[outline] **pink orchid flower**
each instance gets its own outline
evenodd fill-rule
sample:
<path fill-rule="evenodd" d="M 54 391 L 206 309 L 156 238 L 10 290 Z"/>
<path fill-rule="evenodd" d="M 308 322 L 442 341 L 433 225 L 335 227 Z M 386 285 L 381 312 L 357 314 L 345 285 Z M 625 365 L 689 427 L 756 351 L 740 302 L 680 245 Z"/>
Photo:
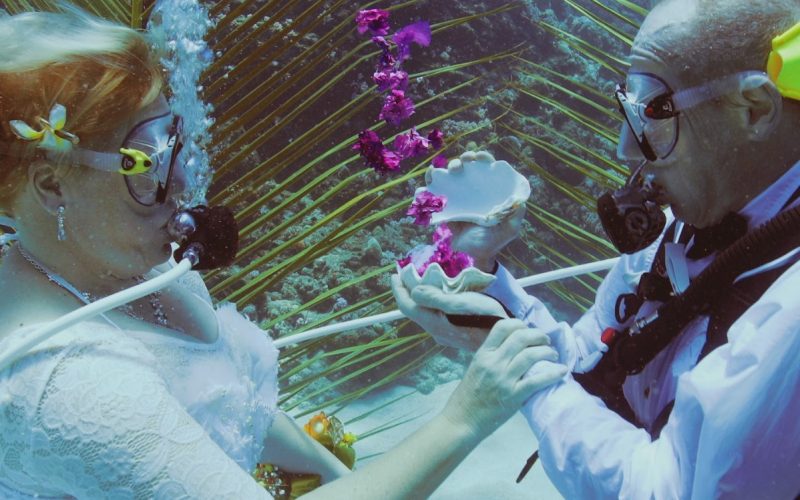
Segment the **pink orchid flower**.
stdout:
<path fill-rule="evenodd" d="M 422 46 L 429 46 L 431 41 L 431 33 L 430 24 L 426 21 L 422 21 L 406 26 L 397 31 L 391 38 L 398 47 L 398 59 L 402 62 L 410 57 L 411 44 L 415 43 Z"/>
<path fill-rule="evenodd" d="M 399 70 L 384 69 L 380 71 L 374 72 L 373 79 L 377 86 L 379 91 L 383 91 L 390 89 L 405 90 L 408 85 L 408 75 L 405 71 Z"/>
<path fill-rule="evenodd" d="M 388 34 L 389 28 L 388 20 L 390 12 L 379 9 L 361 10 L 356 17 L 356 22 L 358 26 L 358 32 L 362 34 L 369 30 L 373 35 L 383 36 Z"/>
<path fill-rule="evenodd" d="M 449 161 L 446 155 L 438 155 L 432 159 L 432 164 L 434 168 L 447 168 Z"/>
<path fill-rule="evenodd" d="M 447 201 L 446 197 L 442 196 L 438 196 L 428 191 L 422 191 L 415 199 L 411 206 L 408 210 L 406 214 L 415 218 L 414 223 L 420 225 L 427 225 L 430 223 L 432 214 L 442 211 L 446 205 Z"/>
<path fill-rule="evenodd" d="M 414 127 L 408 133 L 399 135 L 395 138 L 394 147 L 398 154 L 404 158 L 409 158 L 423 155 L 427 153 L 430 147 L 429 141 L 418 133 Z"/>
<path fill-rule="evenodd" d="M 413 101 L 405 96 L 405 93 L 401 90 L 392 90 L 387 97 L 381 112 L 379 118 L 387 121 L 387 123 L 394 125 L 398 125 L 413 114 L 415 110 Z"/>

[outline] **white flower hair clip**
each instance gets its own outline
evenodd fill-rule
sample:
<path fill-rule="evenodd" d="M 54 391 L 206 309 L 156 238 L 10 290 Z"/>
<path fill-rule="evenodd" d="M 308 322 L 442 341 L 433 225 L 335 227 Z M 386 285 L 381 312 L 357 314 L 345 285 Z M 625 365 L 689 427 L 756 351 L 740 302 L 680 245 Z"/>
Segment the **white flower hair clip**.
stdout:
<path fill-rule="evenodd" d="M 45 150 L 63 153 L 71 151 L 72 146 L 78 144 L 79 139 L 76 135 L 64 130 L 66 119 L 66 109 L 63 105 L 56 103 L 51 110 L 48 121 L 39 116 L 38 121 L 41 126 L 41 130 L 37 130 L 21 120 L 12 120 L 9 122 L 12 132 L 18 137 L 23 140 L 31 142 L 38 142 L 37 147 Z"/>

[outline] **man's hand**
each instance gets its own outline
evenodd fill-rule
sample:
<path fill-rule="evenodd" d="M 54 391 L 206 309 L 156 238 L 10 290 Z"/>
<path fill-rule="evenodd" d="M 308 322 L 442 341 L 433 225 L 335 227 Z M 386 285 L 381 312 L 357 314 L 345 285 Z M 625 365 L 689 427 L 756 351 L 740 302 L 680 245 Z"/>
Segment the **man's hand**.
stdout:
<path fill-rule="evenodd" d="M 454 294 L 446 294 L 436 287 L 422 285 L 416 286 L 410 293 L 398 275 L 393 275 L 392 280 L 392 290 L 399 308 L 402 313 L 419 325 L 433 337 L 440 344 L 475 351 L 488 335 L 488 329 L 456 326 L 449 322 L 445 314 L 466 315 L 486 315 L 508 318 L 501 304 L 491 297 L 475 292 L 466 292 Z"/>

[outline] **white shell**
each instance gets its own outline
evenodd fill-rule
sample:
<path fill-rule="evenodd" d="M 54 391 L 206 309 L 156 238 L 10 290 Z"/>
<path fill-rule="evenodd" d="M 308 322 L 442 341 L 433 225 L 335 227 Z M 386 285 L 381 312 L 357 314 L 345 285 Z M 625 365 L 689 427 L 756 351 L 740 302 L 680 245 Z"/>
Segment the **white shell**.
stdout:
<path fill-rule="evenodd" d="M 490 274 L 485 273 L 474 267 L 470 267 L 463 270 L 454 278 L 448 277 L 438 263 L 433 263 L 427 267 L 421 277 L 413 264 L 406 265 L 406 266 L 397 270 L 404 285 L 409 291 L 421 284 L 433 286 L 441 289 L 446 293 L 456 293 L 468 291 L 478 292 L 483 290 L 487 287 L 495 280 L 495 276 Z"/>
<path fill-rule="evenodd" d="M 434 194 L 447 196 L 447 201 L 443 211 L 432 214 L 431 225 L 452 221 L 461 221 L 470 222 L 484 226 L 492 226 L 499 223 L 525 203 L 530 196 L 531 190 L 528 180 L 505 161 L 496 161 L 489 152 L 466 152 L 457 160 L 452 160 L 446 169 L 430 167 L 426 173 L 427 188 L 418 188 L 416 195 L 425 190 Z"/>

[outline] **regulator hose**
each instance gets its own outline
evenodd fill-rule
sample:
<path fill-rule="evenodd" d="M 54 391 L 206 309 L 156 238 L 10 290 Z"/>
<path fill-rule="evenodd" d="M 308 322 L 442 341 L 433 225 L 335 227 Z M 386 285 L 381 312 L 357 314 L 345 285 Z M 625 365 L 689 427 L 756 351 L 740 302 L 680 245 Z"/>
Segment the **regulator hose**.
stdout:
<path fill-rule="evenodd" d="M 625 332 L 615 337 L 614 344 L 621 343 L 610 350 L 614 364 L 623 369 L 628 375 L 639 373 L 690 321 L 710 308 L 711 304 L 734 283 L 735 279 L 746 271 L 777 259 L 800 245 L 800 205 L 782 212 L 746 234 L 725 250 L 699 275 L 693 280 L 686 291 L 663 304 L 649 321 L 641 325 L 638 333 Z"/>

